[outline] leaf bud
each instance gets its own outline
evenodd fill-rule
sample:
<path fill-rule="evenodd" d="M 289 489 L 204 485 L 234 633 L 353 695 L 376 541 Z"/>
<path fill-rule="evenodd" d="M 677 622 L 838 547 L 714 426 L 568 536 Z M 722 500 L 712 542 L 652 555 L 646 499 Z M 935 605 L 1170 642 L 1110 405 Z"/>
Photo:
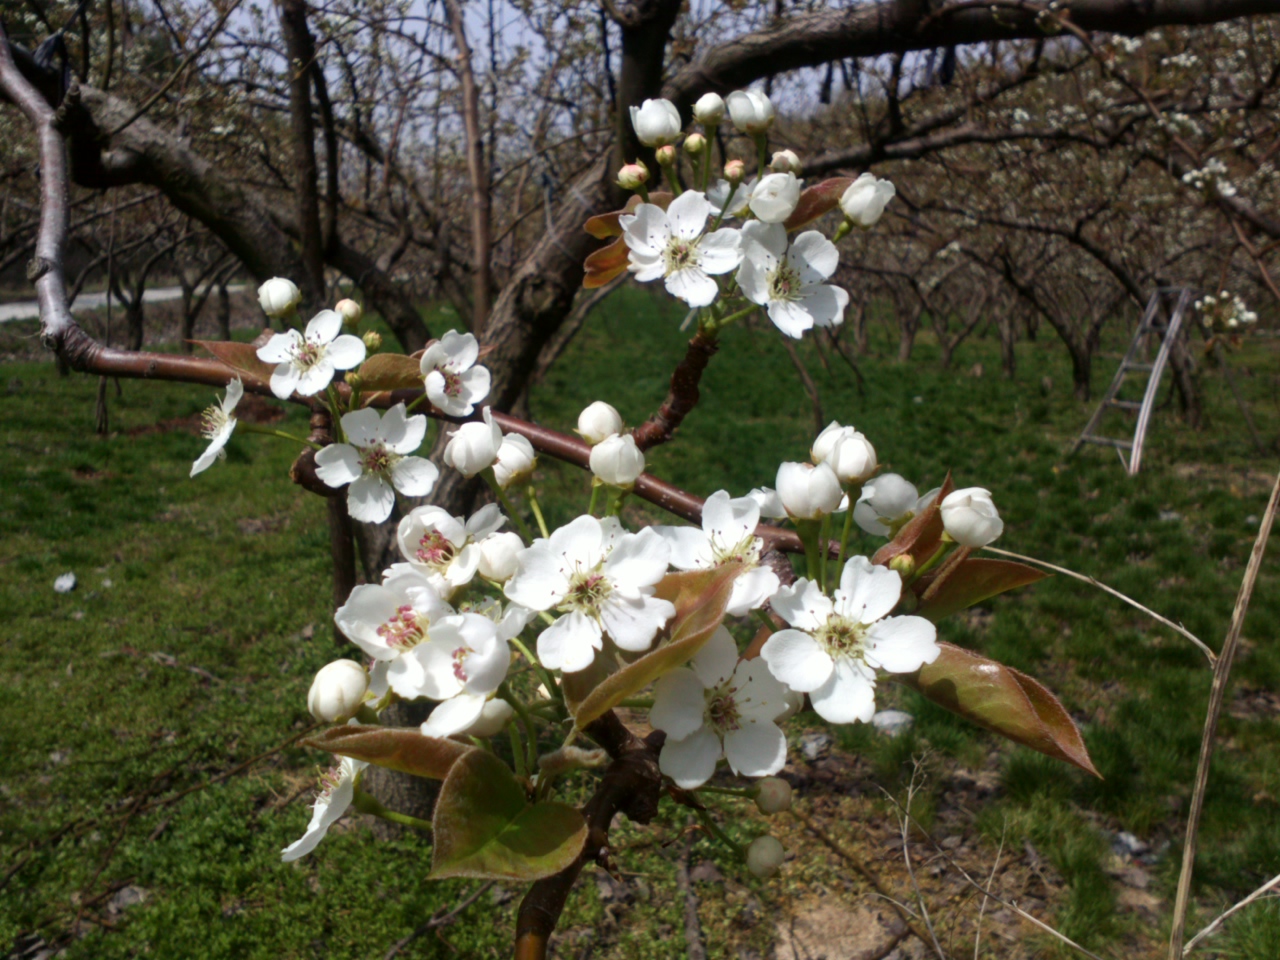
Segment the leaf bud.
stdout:
<path fill-rule="evenodd" d="M 693 157 L 701 154 L 705 151 L 707 144 L 706 138 L 702 135 L 697 133 L 693 133 L 686 138 L 683 145 L 685 152 Z"/>
<path fill-rule="evenodd" d="M 382 337 L 377 331 L 368 331 L 363 335 L 362 340 L 368 351 L 372 352 L 378 350 L 382 344 Z"/>

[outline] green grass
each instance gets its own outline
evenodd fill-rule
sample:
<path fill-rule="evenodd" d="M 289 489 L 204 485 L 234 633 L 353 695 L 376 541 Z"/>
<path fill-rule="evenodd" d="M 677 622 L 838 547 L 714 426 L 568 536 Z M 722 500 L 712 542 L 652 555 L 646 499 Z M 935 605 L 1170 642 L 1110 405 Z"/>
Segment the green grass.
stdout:
<path fill-rule="evenodd" d="M 151 812 L 129 816 L 133 803 L 175 795 L 280 744 L 309 724 L 303 699 L 314 670 L 339 653 L 331 639 L 326 531 L 322 505 L 286 480 L 293 450 L 251 435 L 232 439 L 228 460 L 193 481 L 186 475 L 203 442 L 188 428 L 153 430 L 155 424 L 192 416 L 211 400 L 205 388 L 125 382 L 120 399 L 109 389 L 112 435 L 91 432 L 96 379 L 58 377 L 50 362 L 3 364 L 0 481 L 0 843 L 8 866 L 26 859 L 0 896 L 0 947 L 32 933 L 67 947 L 69 957 L 376 957 L 470 885 L 423 883 L 428 846 L 414 838 L 379 845 L 362 829 L 335 830 L 315 855 L 286 868 L 277 854 L 306 824 L 305 785 L 320 756 L 294 746 L 218 784 Z M 910 365 L 894 364 L 887 331 L 875 328 L 863 395 L 838 356 L 826 371 L 808 342 L 799 351 L 818 384 L 827 417 L 854 423 L 873 440 L 884 464 L 928 489 L 952 470 L 957 484 L 989 487 L 1008 525 L 1000 545 L 1099 577 L 1220 646 L 1277 459 L 1256 455 L 1217 374 L 1203 370 L 1209 427 L 1194 433 L 1168 409 L 1156 414 L 1142 474 L 1130 480 L 1107 449 L 1064 455 L 1090 410 L 1072 399 L 1064 351 L 1052 341 L 1020 345 L 1017 381 L 1001 379 L 995 344 L 979 341 L 961 347 L 955 370 L 939 371 L 934 346 L 923 338 Z M 1104 780 L 1095 780 L 1019 747 L 999 746 L 1000 790 L 979 815 L 993 841 L 1032 842 L 1066 884 L 1056 917 L 1067 933 L 1102 947 L 1127 929 L 1114 915 L 1115 886 L 1101 868 L 1108 843 L 1100 828 L 1130 830 L 1160 850 L 1153 889 L 1169 903 L 1209 683 L 1205 660 L 1185 641 L 1081 583 L 1056 577 L 944 624 L 943 636 L 1040 677 L 1076 716 Z M 810 405 L 773 329 L 729 329 L 703 381 L 703 400 L 671 444 L 651 452 L 651 471 L 699 494 L 771 484 L 779 460 L 805 458 L 814 431 Z M 1280 871 L 1280 718 L 1261 697 L 1227 698 L 1196 866 L 1204 917 Z M 685 340 L 665 299 L 625 290 L 598 311 L 530 399 L 537 420 L 567 430 L 588 401 L 606 398 L 635 424 L 657 408 Z M 877 781 L 899 790 L 913 757 L 927 751 L 942 764 L 982 767 L 996 740 L 907 691 L 891 687 L 885 699 L 917 716 L 911 734 L 889 741 L 854 727 L 838 731 L 842 745 L 868 756 Z M 651 935 L 681 922 L 666 852 L 642 847 L 622 863 L 651 879 L 653 898 L 633 905 L 609 955 L 683 956 L 682 938 Z M 1264 564 L 1232 681 L 1235 692 L 1280 689 L 1275 558 Z M 1272 393 L 1280 367 L 1272 341 L 1259 341 L 1232 358 L 1265 437 L 1280 434 L 1280 414 Z M 498 908 L 485 899 L 443 935 L 464 956 L 505 956 L 509 949 L 514 900 Z M 1249 908 L 1214 944 L 1223 956 L 1273 959 L 1280 913 L 1265 903 Z M 553 525 L 585 509 L 588 488 L 578 472 L 544 463 L 540 483 Z M 89 900 L 126 881 L 150 894 L 107 929 L 83 919 L 103 912 Z M 573 896 L 563 928 L 591 930 L 603 922 L 604 905 L 589 881 Z M 402 956 L 452 955 L 430 934 Z M 73 570 L 78 590 L 55 595 L 53 578 Z M 1115 361 L 1098 360 L 1094 386 L 1103 388 Z M 652 507 L 629 505 L 630 519 L 658 518 Z M 293 410 L 283 428 L 304 433 L 305 417 Z M 647 833 L 627 827 L 618 837 L 642 845 Z M 711 956 L 728 950 L 709 923 Z"/>

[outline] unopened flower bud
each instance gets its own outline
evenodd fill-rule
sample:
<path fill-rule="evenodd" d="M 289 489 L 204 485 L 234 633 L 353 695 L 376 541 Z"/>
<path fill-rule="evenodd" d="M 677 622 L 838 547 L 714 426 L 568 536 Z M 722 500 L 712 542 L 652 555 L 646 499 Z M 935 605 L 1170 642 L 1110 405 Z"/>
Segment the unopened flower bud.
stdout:
<path fill-rule="evenodd" d="M 988 490 L 974 487 L 956 490 L 943 499 L 939 507 L 946 532 L 957 544 L 972 548 L 985 547 L 1001 535 L 1004 526 Z"/>
<path fill-rule="evenodd" d="M 308 694 L 307 703 L 309 712 L 320 722 L 344 723 L 359 710 L 368 687 L 368 676 L 363 666 L 349 659 L 341 659 L 330 663 L 318 671 Z"/>
<path fill-rule="evenodd" d="M 674 165 L 677 157 L 676 148 L 672 145 L 668 144 L 658 148 L 655 152 L 655 155 L 658 163 L 662 166 L 667 167 Z"/>
<path fill-rule="evenodd" d="M 617 182 L 620 187 L 627 190 L 635 191 L 648 181 L 650 175 L 647 166 L 639 161 L 624 165 L 619 172 Z"/>
<path fill-rule="evenodd" d="M 844 192 L 839 203 L 842 211 L 849 221 L 860 227 L 869 228 L 875 225 L 881 217 L 887 204 L 896 195 L 896 189 L 892 183 L 886 180 L 881 180 L 868 172 L 860 175 Z"/>
<path fill-rule="evenodd" d="M 480 556 L 478 570 L 482 577 L 501 584 L 510 579 L 516 572 L 518 555 L 524 548 L 524 542 L 518 534 L 510 531 L 492 533 L 479 542 Z"/>
<path fill-rule="evenodd" d="M 362 379 L 359 374 L 353 371 L 345 373 L 344 381 L 352 390 L 356 390 L 360 388 L 362 383 Z"/>
<path fill-rule="evenodd" d="M 759 810 L 766 815 L 788 811 L 792 806 L 792 789 L 790 784 L 785 780 L 775 777 L 768 777 L 758 781 L 756 789 L 755 802 Z"/>
<path fill-rule="evenodd" d="M 863 483 L 873 476 L 877 468 L 877 460 L 874 448 L 865 436 L 850 426 L 843 426 L 834 420 L 818 435 L 811 449 L 811 456 L 815 462 L 825 462 L 834 470 L 842 484 Z"/>
<path fill-rule="evenodd" d="M 362 317 L 362 308 L 359 303 L 351 299 L 343 299 L 338 302 L 334 308 L 343 318 L 345 325 L 351 328 L 356 327 Z"/>
<path fill-rule="evenodd" d="M 725 117 L 726 107 L 723 98 L 714 92 L 709 92 L 698 99 L 693 108 L 694 117 L 699 123 L 709 126 L 718 125 Z"/>
<path fill-rule="evenodd" d="M 648 99 L 639 107 L 631 106 L 630 117 L 637 137 L 642 144 L 652 147 L 656 147 L 671 143 L 677 138 L 682 128 L 682 124 L 679 112 L 673 103 L 664 99 Z"/>
<path fill-rule="evenodd" d="M 903 553 L 892 558 L 889 563 L 889 568 L 899 573 L 900 577 L 905 580 L 910 577 L 914 573 L 916 566 L 915 558 L 909 553 Z"/>
<path fill-rule="evenodd" d="M 775 116 L 775 110 L 768 96 L 761 91 L 749 90 L 732 92 L 727 99 L 727 105 L 730 116 L 735 126 L 740 132 L 752 135 L 763 134 L 773 123 Z"/>
<path fill-rule="evenodd" d="M 622 417 L 614 407 L 603 401 L 595 401 L 584 409 L 579 416 L 577 424 L 577 431 L 588 444 L 596 445 L 608 437 L 621 432 L 623 427 Z"/>
<path fill-rule="evenodd" d="M 258 288 L 258 297 L 261 308 L 268 317 L 277 318 L 291 315 L 302 300 L 301 292 L 295 284 L 286 278 L 275 277 L 267 281 Z"/>
<path fill-rule="evenodd" d="M 796 153 L 789 149 L 784 149 L 773 154 L 770 166 L 771 170 L 778 173 L 793 173 L 798 175 L 801 171 L 802 167 L 800 159 Z"/>
<path fill-rule="evenodd" d="M 382 344 L 382 337 L 377 331 L 368 331 L 361 337 L 368 351 L 373 352 L 380 348 Z"/>
<path fill-rule="evenodd" d="M 637 446 L 633 435 L 628 433 L 608 437 L 593 447 L 589 459 L 589 466 L 595 476 L 605 483 L 629 490 L 644 471 L 645 457 Z"/>
<path fill-rule="evenodd" d="M 483 422 L 472 421 L 464 424 L 453 433 L 443 452 L 442 458 L 446 464 L 456 469 L 467 478 L 474 476 L 495 463 L 503 438 L 501 428 L 493 422 L 490 408 L 483 408 Z"/>
<path fill-rule="evenodd" d="M 724 177 L 732 184 L 738 184 L 745 178 L 745 163 L 741 160 L 734 159 L 727 162 L 724 167 Z"/>
<path fill-rule="evenodd" d="M 685 152 L 692 156 L 700 155 L 706 149 L 707 143 L 706 139 L 702 134 L 695 133 L 688 136 L 685 140 L 683 145 Z"/>
<path fill-rule="evenodd" d="M 537 462 L 535 452 L 529 440 L 520 434 L 511 433 L 504 436 L 497 455 L 497 461 L 494 465 L 495 477 L 501 488 L 505 489 L 512 484 L 526 480 L 531 476 Z"/>
<path fill-rule="evenodd" d="M 766 879 L 776 874 L 780 868 L 785 857 L 785 851 L 781 843 L 774 837 L 770 835 L 764 835 L 753 841 L 748 848 L 746 857 L 748 868 L 753 875 L 762 879 Z"/>
<path fill-rule="evenodd" d="M 795 519 L 814 520 L 834 512 L 840 504 L 843 494 L 839 480 L 830 466 L 823 462 L 815 466 L 805 463 L 782 463 L 779 469 L 776 482 L 776 490 L 788 515 Z"/>

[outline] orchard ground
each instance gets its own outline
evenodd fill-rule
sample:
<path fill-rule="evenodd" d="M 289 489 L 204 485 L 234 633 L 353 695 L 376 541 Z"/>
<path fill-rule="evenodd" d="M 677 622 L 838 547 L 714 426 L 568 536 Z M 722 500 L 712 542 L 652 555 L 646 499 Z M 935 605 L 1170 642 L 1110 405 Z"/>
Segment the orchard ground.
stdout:
<path fill-rule="evenodd" d="M 260 436 L 236 435 L 225 463 L 189 480 L 208 389 L 168 384 L 109 383 L 110 435 L 92 432 L 97 379 L 59 376 L 23 323 L 2 330 L 0 466 L 0 700 L 0 948 L 12 956 L 123 957 L 379 957 L 475 889 L 472 882 L 425 883 L 430 846 L 416 835 L 379 844 L 359 817 L 348 817 L 309 858 L 282 866 L 278 851 L 304 830 L 321 754 L 293 745 L 254 761 L 310 728 L 304 696 L 316 668 L 353 651 L 332 641 L 326 526 L 321 502 L 286 479 L 294 448 Z M 915 907 L 895 804 L 917 780 L 907 849 L 938 937 L 950 955 L 971 955 L 981 912 L 981 957 L 1067 956 L 1049 937 L 966 885 L 950 862 L 1106 957 L 1161 957 L 1211 674 L 1189 642 L 1085 584 L 1058 576 L 947 621 L 941 635 L 1037 676 L 1059 695 L 1080 724 L 1103 780 L 1002 742 L 903 689 L 884 684 L 882 704 L 914 715 L 911 731 L 892 739 L 865 727 L 827 728 L 811 713 L 790 724 L 796 807 L 829 842 L 789 814 L 764 820 L 750 804 L 728 799 L 716 814 L 742 839 L 771 829 L 794 854 L 774 881 L 758 882 L 714 842 L 688 831 L 686 810 L 665 802 L 657 824 L 614 831 L 616 874 L 588 870 L 569 901 L 554 950 L 557 957 L 685 957 L 687 905 L 695 902 L 708 957 L 873 956 L 896 940 L 900 958 L 926 955 L 854 863 L 875 874 L 888 896 Z M 1091 574 L 1220 646 L 1278 460 L 1255 452 L 1219 373 L 1200 365 L 1209 425 L 1194 433 L 1167 407 L 1156 414 L 1141 475 L 1128 479 L 1110 449 L 1065 453 L 1092 410 L 1072 398 L 1065 351 L 1047 335 L 1019 346 L 1017 380 L 1002 379 L 994 341 L 967 342 L 946 372 L 924 333 L 911 364 L 895 364 L 888 326 L 875 323 L 863 394 L 842 359 L 805 341 L 798 350 L 818 386 L 826 416 L 855 424 L 872 439 L 885 466 L 929 489 L 951 469 L 958 484 L 989 487 L 1008 525 L 999 546 Z M 1198 857 L 1194 929 L 1280 870 L 1280 563 L 1273 548 L 1256 589 L 1220 732 Z M 671 444 L 651 452 L 650 471 L 699 494 L 771 484 L 779 460 L 805 458 L 814 431 L 812 409 L 775 330 L 729 328 L 703 382 L 703 399 Z M 634 425 L 656 408 L 686 341 L 665 301 L 627 289 L 600 307 L 530 399 L 537 420 L 567 430 L 588 401 L 607 398 Z M 397 950 L 398 957 L 508 956 L 521 888 L 492 886 L 451 924 L 426 931 Z M 1255 338 L 1231 359 L 1266 440 L 1280 435 L 1280 369 L 1275 340 Z M 1273 960 L 1280 937 L 1280 902 L 1269 900 L 1240 913 L 1200 955 Z M 539 481 L 553 526 L 587 507 L 583 474 L 543 461 Z M 1126 334 L 1094 365 L 1095 390 L 1105 387 Z M 305 433 L 305 413 L 290 408 L 282 428 Z M 76 590 L 56 594 L 54 579 L 74 571 Z M 249 415 L 271 417 L 275 404 L 252 402 Z M 658 519 L 655 510 L 632 503 L 630 517 Z M 435 315 L 436 332 L 457 321 Z"/>

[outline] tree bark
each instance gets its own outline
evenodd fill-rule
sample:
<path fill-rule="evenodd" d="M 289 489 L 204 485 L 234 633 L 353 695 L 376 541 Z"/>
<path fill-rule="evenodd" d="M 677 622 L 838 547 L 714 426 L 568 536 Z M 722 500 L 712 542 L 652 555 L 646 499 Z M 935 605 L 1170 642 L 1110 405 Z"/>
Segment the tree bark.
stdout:
<path fill-rule="evenodd" d="M 288 58 L 290 125 L 295 172 L 294 197 L 303 271 L 297 278 L 305 308 L 310 312 L 318 311 L 325 304 L 324 257 L 317 182 L 318 174 L 310 86 L 315 49 L 306 21 L 306 0 L 283 0 L 280 9 L 280 21 Z"/>

